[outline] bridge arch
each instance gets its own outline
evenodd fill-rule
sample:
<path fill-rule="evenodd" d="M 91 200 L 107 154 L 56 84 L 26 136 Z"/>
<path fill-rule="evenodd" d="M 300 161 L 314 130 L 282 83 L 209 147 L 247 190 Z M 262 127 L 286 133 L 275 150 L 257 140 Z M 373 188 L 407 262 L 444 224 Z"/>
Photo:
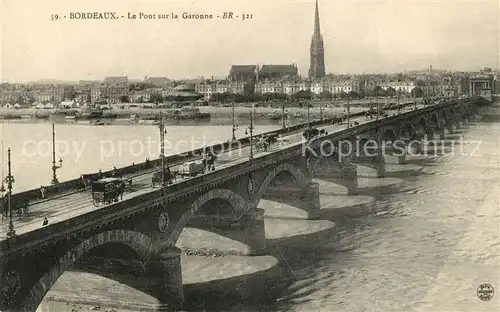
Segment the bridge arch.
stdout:
<path fill-rule="evenodd" d="M 432 112 L 430 116 L 430 120 L 433 126 L 439 126 L 439 118 L 436 112 Z"/>
<path fill-rule="evenodd" d="M 340 164 L 342 161 L 342 159 L 337 151 L 333 148 L 330 149 L 324 152 L 327 152 L 325 153 L 321 153 L 317 156 L 319 157 L 314 157 L 311 164 L 310 170 L 312 178 L 314 178 L 317 174 L 321 164 L 325 164 L 325 163 L 330 166 L 332 162 Z M 367 142 L 368 140 L 367 138 L 363 138 L 364 141 L 362 142 Z M 335 166 L 337 167 L 333 169 L 339 169 L 339 166 Z M 353 148 L 355 148 L 354 145 Z"/>
<path fill-rule="evenodd" d="M 386 142 L 395 142 L 397 139 L 396 132 L 391 128 L 382 128 L 384 129 L 380 129 L 380 130 L 377 137 L 379 143 Z"/>
<path fill-rule="evenodd" d="M 349 187 L 344 177 L 345 173 L 344 172 L 345 167 L 351 165 L 352 158 L 348 155 L 342 154 L 346 156 L 342 157 L 337 151 L 332 151 L 327 155 L 322 154 L 315 158 L 313 163 L 311 166 L 311 178 L 326 181 L 344 189 L 349 193 Z M 370 139 L 364 138 L 366 143 Z M 361 150 L 363 151 L 365 147 L 361 146 Z M 350 153 L 355 154 L 354 149 Z"/>
<path fill-rule="evenodd" d="M 371 140 L 367 137 L 363 137 L 361 138 L 360 138 L 358 142 L 358 146 L 361 147 L 366 146 L 366 144 Z"/>
<path fill-rule="evenodd" d="M 82 257 L 97 247 L 112 243 L 122 244 L 133 249 L 142 259 L 147 260 L 153 249 L 153 243 L 149 236 L 143 234 L 135 231 L 125 230 L 112 230 L 99 233 L 85 240 L 74 247 L 67 252 L 54 263 L 38 280 L 33 286 L 24 300 L 21 311 L 29 312 L 36 311 L 39 305 L 47 293 L 63 273 Z"/>
<path fill-rule="evenodd" d="M 209 201 L 217 199 L 221 199 L 227 202 L 233 208 L 234 212 L 237 216 L 241 216 L 250 208 L 246 200 L 234 191 L 227 189 L 215 189 L 207 192 L 198 197 L 190 206 L 188 210 L 182 215 L 169 236 L 163 246 L 173 246 L 177 241 L 182 231 L 187 225 L 194 214 Z"/>
<path fill-rule="evenodd" d="M 454 119 L 455 118 L 457 117 L 457 111 L 454 106 L 451 106 L 449 109 L 449 117 Z"/>
<path fill-rule="evenodd" d="M 297 187 L 301 189 L 307 185 L 307 180 L 305 175 L 300 169 L 293 165 L 289 163 L 284 163 L 277 166 L 270 172 L 268 174 L 262 182 L 255 196 L 256 202 L 259 202 L 264 195 L 272 181 L 280 174 L 284 172 L 288 173 L 292 176 Z M 311 162 L 311 170 L 313 164 Z"/>
<path fill-rule="evenodd" d="M 406 137 L 411 139 L 415 134 L 415 131 L 414 126 L 408 123 L 401 125 L 400 134 L 401 137 Z"/>

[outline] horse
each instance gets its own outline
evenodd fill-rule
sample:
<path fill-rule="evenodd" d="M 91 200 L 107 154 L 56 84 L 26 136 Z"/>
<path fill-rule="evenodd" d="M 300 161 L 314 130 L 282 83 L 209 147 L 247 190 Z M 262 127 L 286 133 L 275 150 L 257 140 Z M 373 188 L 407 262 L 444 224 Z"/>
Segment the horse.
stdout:
<path fill-rule="evenodd" d="M 206 161 L 206 166 L 207 170 L 210 170 L 211 167 L 213 171 L 214 170 L 215 170 L 214 164 L 217 158 L 217 156 L 212 154 Z"/>
<path fill-rule="evenodd" d="M 307 140 L 309 140 L 314 137 L 318 135 L 321 132 L 317 129 L 308 129 L 303 132 L 303 137 Z"/>
<path fill-rule="evenodd" d="M 26 200 L 21 201 L 12 199 L 11 200 L 11 213 L 20 216 L 27 213 L 29 209 L 29 202 L 30 201 Z M 9 212 L 7 200 L 5 197 L 0 200 L 1 205 L 0 205 L 2 217 L 7 218 L 9 213 Z"/>
<path fill-rule="evenodd" d="M 80 180 L 79 183 L 76 184 L 76 190 L 79 191 L 85 191 L 88 186 L 89 186 L 91 182 L 99 180 L 99 173 L 95 174 L 83 174 L 80 176 Z"/>
<path fill-rule="evenodd" d="M 255 143 L 256 148 L 260 149 L 264 149 L 262 150 L 267 151 L 267 149 L 269 145 L 269 143 L 265 140 L 263 139 Z"/>
<path fill-rule="evenodd" d="M 276 134 L 272 134 L 267 136 L 263 139 L 270 145 L 277 142 L 279 140 L 277 139 L 278 135 Z"/>
<path fill-rule="evenodd" d="M 85 191 L 90 182 L 88 180 L 84 179 L 80 179 L 76 185 L 76 190 L 79 191 Z"/>
<path fill-rule="evenodd" d="M 120 198 L 120 200 L 123 200 L 123 197 L 124 191 L 126 187 L 126 184 L 123 180 L 118 187 L 117 192 L 117 198 L 119 194 Z"/>

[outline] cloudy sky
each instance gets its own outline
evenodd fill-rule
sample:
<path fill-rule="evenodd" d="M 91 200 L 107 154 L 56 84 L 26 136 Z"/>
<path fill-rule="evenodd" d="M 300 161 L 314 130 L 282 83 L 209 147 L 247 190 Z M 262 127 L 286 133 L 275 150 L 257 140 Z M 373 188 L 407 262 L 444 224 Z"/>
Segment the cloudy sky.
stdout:
<path fill-rule="evenodd" d="M 125 0 L 57 0 L 50 1 L 0 0 L 1 46 L 0 78 L 4 81 L 26 81 L 46 78 L 76 80 L 81 79 L 101 79 L 105 76 L 127 75 L 131 78 L 141 78 L 145 76 L 167 76 L 173 78 L 185 78 L 199 76 L 226 76 L 231 64 L 284 64 L 297 63 L 301 74 L 306 76 L 309 64 L 309 46 L 313 28 L 314 0 L 268 0 L 264 1 L 222 0 L 133 1 Z M 499 68 L 499 0 L 479 1 L 395 0 L 389 1 L 319 0 L 321 29 L 324 38 L 326 71 L 335 73 L 392 72 L 433 67 L 438 69 L 459 70 L 474 70 L 485 66 Z M 128 13 L 168 14 L 173 13 L 212 13 L 216 16 L 225 12 L 234 12 L 240 20 L 184 20 L 180 17 L 176 20 L 75 20 L 63 19 L 51 22 L 51 13 L 69 17 L 71 12 L 115 12 L 126 17 Z M 254 18 L 242 21 L 241 14 L 251 14 Z"/>

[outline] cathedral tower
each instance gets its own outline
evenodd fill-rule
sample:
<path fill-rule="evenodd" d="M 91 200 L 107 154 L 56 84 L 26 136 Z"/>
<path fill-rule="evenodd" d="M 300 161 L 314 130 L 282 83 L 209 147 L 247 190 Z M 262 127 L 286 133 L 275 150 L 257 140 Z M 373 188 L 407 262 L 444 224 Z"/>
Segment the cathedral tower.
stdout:
<path fill-rule="evenodd" d="M 311 41 L 310 52 L 310 61 L 309 78 L 320 78 L 325 76 L 324 52 L 324 48 L 323 39 L 320 31 L 319 10 L 318 5 L 318 1 L 316 0 L 315 15 L 314 26 L 314 30 Z"/>

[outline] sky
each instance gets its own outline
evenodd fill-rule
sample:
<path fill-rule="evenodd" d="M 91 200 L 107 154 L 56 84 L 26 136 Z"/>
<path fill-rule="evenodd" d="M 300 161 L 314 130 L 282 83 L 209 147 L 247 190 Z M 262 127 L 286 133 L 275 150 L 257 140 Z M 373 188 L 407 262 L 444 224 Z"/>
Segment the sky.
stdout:
<path fill-rule="evenodd" d="M 91 79 L 100 80 L 107 76 L 127 76 L 131 79 L 141 79 L 147 76 L 164 76 L 175 79 L 198 77 L 227 76 L 232 64 L 297 64 L 301 75 L 307 76 L 309 64 L 309 49 L 313 27 L 315 0 L 268 0 L 264 1 L 224 0 L 161 1 L 99 0 L 58 0 L 52 1 L 0 0 L 0 80 L 4 82 L 23 82 L 47 78 L 70 80 Z M 498 0 L 479 1 L 395 0 L 389 1 L 319 0 L 321 28 L 325 47 L 325 65 L 327 73 L 362 73 L 399 72 L 424 69 L 430 67 L 448 70 L 477 70 L 483 67 L 499 68 L 499 37 L 500 13 Z M 69 17 L 71 12 L 116 12 L 118 16 L 126 16 L 115 20 L 51 20 L 51 13 Z M 135 14 L 179 14 L 179 19 L 127 20 L 128 12 Z M 214 14 L 215 20 L 183 20 L 181 12 Z M 225 12 L 232 12 L 240 18 L 233 20 L 216 19 Z M 241 14 L 252 14 L 252 19 L 241 20 Z"/>

